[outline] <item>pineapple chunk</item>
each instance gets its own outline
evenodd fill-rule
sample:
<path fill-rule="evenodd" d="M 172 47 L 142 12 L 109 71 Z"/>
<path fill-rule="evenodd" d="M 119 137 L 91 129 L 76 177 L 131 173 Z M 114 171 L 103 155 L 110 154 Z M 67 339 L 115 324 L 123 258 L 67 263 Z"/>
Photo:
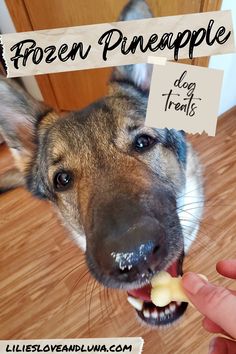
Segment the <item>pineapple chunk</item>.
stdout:
<path fill-rule="evenodd" d="M 151 282 L 152 287 L 151 294 L 151 299 L 154 304 L 159 307 L 163 307 L 167 305 L 171 302 L 173 301 L 182 302 L 189 302 L 188 298 L 187 297 L 184 292 L 181 281 L 181 277 L 175 278 L 177 277 L 171 277 L 171 276 L 168 272 L 162 271 L 155 276 L 154 276 Z"/>

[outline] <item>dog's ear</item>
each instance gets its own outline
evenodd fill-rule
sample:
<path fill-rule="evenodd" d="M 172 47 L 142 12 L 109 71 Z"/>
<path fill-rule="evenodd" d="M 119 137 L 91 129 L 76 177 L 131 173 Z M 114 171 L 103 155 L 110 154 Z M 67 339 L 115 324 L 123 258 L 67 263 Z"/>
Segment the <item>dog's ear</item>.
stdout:
<path fill-rule="evenodd" d="M 152 65 L 144 63 L 140 64 L 121 66 L 117 67 L 113 70 L 112 79 L 111 81 L 127 81 L 133 84 L 141 89 L 145 91 L 149 90 L 152 71 Z M 142 19 L 149 18 L 153 17 L 151 11 L 148 6 L 145 0 L 130 0 L 123 10 L 120 16 L 119 21 L 125 21 Z"/>
<path fill-rule="evenodd" d="M 37 147 L 37 135 L 36 133 L 39 122 L 52 110 L 41 102 L 39 102 L 32 97 L 19 85 L 11 80 L 7 79 L 0 75 L 0 131 L 11 150 L 16 161 L 18 168 L 22 169 L 21 167 L 28 161 L 35 151 Z"/>

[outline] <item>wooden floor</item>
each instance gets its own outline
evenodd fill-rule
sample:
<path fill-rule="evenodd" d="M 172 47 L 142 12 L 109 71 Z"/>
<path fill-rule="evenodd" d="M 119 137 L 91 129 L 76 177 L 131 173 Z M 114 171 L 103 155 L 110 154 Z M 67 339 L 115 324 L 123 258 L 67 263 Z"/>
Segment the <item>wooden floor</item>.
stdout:
<path fill-rule="evenodd" d="M 92 279 L 88 273 L 82 253 L 72 242 L 58 220 L 49 204 L 35 199 L 22 188 L 0 196 L 0 339 L 104 337 L 111 336 L 142 336 L 145 342 L 144 353 L 155 354 L 199 354 L 206 353 L 210 336 L 201 327 L 201 316 L 196 310 L 189 308 L 187 313 L 178 325 L 159 331 L 147 329 L 137 322 L 134 311 L 127 302 L 125 293 L 105 290 Z M 215 262 L 220 259 L 236 256 L 236 108 L 219 120 L 216 137 L 194 136 L 190 138 L 200 155 L 205 171 L 206 204 L 204 218 L 198 238 L 185 260 L 184 269 L 203 273 L 218 284 L 230 284 L 215 273 Z M 8 168 L 12 163 L 6 148 L 2 147 L 0 151 L 0 170 Z"/>

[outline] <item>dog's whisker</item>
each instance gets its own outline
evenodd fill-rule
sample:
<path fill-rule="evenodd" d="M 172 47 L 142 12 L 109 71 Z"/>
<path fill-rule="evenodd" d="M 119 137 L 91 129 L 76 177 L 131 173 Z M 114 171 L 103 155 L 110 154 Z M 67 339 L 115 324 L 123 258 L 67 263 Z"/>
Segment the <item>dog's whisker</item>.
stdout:
<path fill-rule="evenodd" d="M 196 216 L 195 216 L 191 213 L 187 211 L 185 212 L 188 214 L 196 220 L 191 220 L 191 223 L 196 223 L 200 224 L 201 222 L 201 226 L 205 228 L 206 227 L 210 227 L 211 229 L 215 229 L 217 231 L 225 231 L 225 229 L 224 229 L 219 226 L 215 225 L 210 222 L 205 221 L 207 220 L 202 220 Z M 188 219 L 184 219 L 180 218 L 180 220 L 185 221 L 189 221 Z"/>
<path fill-rule="evenodd" d="M 108 290 L 109 290 L 108 288 L 104 288 L 104 303 L 107 316 L 110 317 L 110 311 L 109 313 L 110 309 L 109 309 L 112 305 L 110 303 L 108 294 L 109 294 Z"/>
<path fill-rule="evenodd" d="M 93 293 L 96 287 L 97 283 L 95 279 L 93 279 L 92 282 L 90 294 L 88 306 L 88 335 L 91 336 L 91 309 L 92 299 Z"/>
<path fill-rule="evenodd" d="M 81 262 L 80 264 L 75 267 L 70 271 L 63 276 L 56 284 L 49 285 L 49 291 L 52 291 L 54 289 L 64 280 L 71 274 L 85 264 L 85 262 Z M 68 303 L 69 298 L 65 306 L 64 312 L 62 316 L 63 322 L 65 317 L 66 312 L 65 314 L 66 307 Z M 41 303 L 45 300 L 45 297 L 42 296 L 40 300 L 40 304 Z M 44 325 L 45 327 L 45 323 L 43 322 L 39 329 L 40 330 Z M 88 273 L 90 272 L 86 269 L 85 268 L 85 273 L 89 274 Z M 48 287 L 47 289 L 47 296 L 48 294 Z M 84 273 L 84 272 L 82 273 L 83 275 Z"/>
<path fill-rule="evenodd" d="M 232 206 L 236 204 L 235 200 L 233 199 L 232 201 L 227 198 L 227 203 L 223 201 L 223 203 L 222 204 L 222 199 L 219 198 L 215 199 L 211 198 L 211 199 L 200 200 L 198 199 L 197 201 L 193 201 L 189 203 L 185 203 L 181 205 L 180 205 L 176 208 L 177 210 L 181 208 L 185 207 L 189 205 L 196 204 L 203 204 L 204 202 L 204 208 L 206 204 L 206 206 L 209 207 L 212 205 L 217 206 L 215 205 L 220 204 L 220 206 Z"/>
<path fill-rule="evenodd" d="M 204 203 L 206 202 L 202 201 L 197 200 L 199 201 L 194 201 L 190 203 L 186 203 L 176 207 L 176 210 L 180 210 L 180 211 L 184 208 L 188 206 L 194 205 L 196 204 L 200 204 L 200 207 L 202 207 L 203 203 Z"/>
<path fill-rule="evenodd" d="M 118 309 L 116 308 L 121 305 L 121 304 L 124 300 L 123 299 L 123 294 L 119 291 L 115 291 L 112 289 L 110 289 L 108 293 L 110 294 L 110 298 L 112 303 L 112 305 L 114 309 Z M 117 316 L 116 319 L 116 321 L 111 321 L 117 325 L 112 327 L 116 328 L 116 329 L 121 327 L 122 326 L 122 322 L 119 320 L 121 320 L 120 316 Z M 122 299 L 121 297 L 122 294 Z"/>
<path fill-rule="evenodd" d="M 207 241 L 211 240 L 210 239 L 209 236 L 203 231 L 200 229 L 199 232 L 201 234 L 205 237 L 208 239 L 206 240 L 207 239 L 203 239 L 199 240 L 198 238 L 191 237 L 191 233 L 192 227 L 187 225 L 185 227 L 184 225 L 184 230 L 187 238 L 189 239 L 187 240 L 193 241 L 197 244 L 199 244 L 203 246 L 205 245 L 205 242 L 208 246 Z M 190 234 L 186 234 L 186 232 L 190 232 L 188 233 Z M 188 230 L 189 228 L 189 231 Z"/>
<path fill-rule="evenodd" d="M 191 237 L 187 237 L 189 236 L 186 231 L 186 238 L 190 240 L 195 242 L 195 248 L 190 251 L 192 255 L 196 253 L 198 254 L 199 250 L 198 247 L 201 247 L 202 251 L 203 251 L 210 256 L 214 253 L 215 247 L 215 245 L 210 245 L 209 247 L 209 243 L 207 241 L 205 242 L 199 242 L 195 240 L 192 240 Z"/>
<path fill-rule="evenodd" d="M 115 293 L 113 289 L 112 288 L 109 292 L 111 301 L 113 306 L 114 306 L 115 309 L 119 303 L 118 297 L 119 293 L 119 291 L 115 291 Z"/>
<path fill-rule="evenodd" d="M 102 287 L 100 292 L 99 293 L 101 307 L 101 311 L 103 323 L 104 325 L 109 319 L 109 325 L 111 324 L 114 328 L 116 332 L 116 329 L 114 325 L 114 321 L 112 321 L 111 316 L 112 313 L 114 309 L 114 307 L 110 300 L 109 295 L 110 294 L 109 291 L 110 289 L 103 287 Z M 104 313 L 105 311 L 105 315 L 104 317 Z"/>
<path fill-rule="evenodd" d="M 72 296 L 74 292 L 81 280 L 85 278 L 85 277 L 90 275 L 88 269 L 85 269 L 85 270 L 82 274 L 75 282 L 72 288 L 71 292 L 68 296 L 68 298 L 64 306 L 64 310 L 63 319 L 65 318 L 67 309 L 71 300 Z"/>
<path fill-rule="evenodd" d="M 176 199 L 180 199 L 185 197 L 189 195 L 191 193 L 198 191 L 202 192 L 202 186 L 198 186 L 198 187 L 191 190 L 187 192 L 185 192 L 182 194 L 178 195 Z M 191 197 L 193 196 L 188 196 Z"/>
<path fill-rule="evenodd" d="M 104 295 L 105 291 L 106 288 L 102 287 L 101 288 L 99 292 L 99 298 L 101 307 L 101 311 L 102 319 L 105 323 L 106 319 L 106 310 L 105 299 L 104 301 L 105 297 Z"/>
<path fill-rule="evenodd" d="M 214 206 L 214 208 L 229 207 L 229 206 L 232 207 L 236 205 L 235 203 L 235 205 L 231 203 L 232 204 L 222 204 L 222 203 L 218 205 L 212 202 L 212 204 L 210 205 L 204 205 L 204 209 L 211 208 L 213 208 Z M 195 210 L 200 209 L 202 208 L 201 204 L 200 206 L 193 206 L 193 208 L 186 209 L 189 210 Z M 183 209 L 177 208 L 177 210 L 184 211 L 186 211 Z M 187 205 L 185 205 L 181 208 L 183 208 Z M 187 204 L 190 205 L 191 205 L 191 204 Z M 195 203 L 191 203 L 193 204 Z"/>
<path fill-rule="evenodd" d="M 108 316 L 112 324 L 111 318 L 110 316 L 111 316 L 113 306 L 113 302 L 112 304 L 109 297 L 109 293 L 110 289 L 104 287 L 103 290 L 103 298 L 105 311 L 106 317 L 106 321 Z"/>
<path fill-rule="evenodd" d="M 83 261 L 77 265 L 64 275 L 59 281 L 55 283 L 51 283 L 51 282 L 47 284 L 47 294 L 56 289 L 65 279 L 76 271 L 85 266 L 86 266 L 86 261 Z M 43 302 L 45 298 L 43 295 L 40 301 Z"/>
<path fill-rule="evenodd" d="M 66 314 L 67 307 L 69 304 L 70 299 L 73 292 L 75 288 L 78 284 L 81 278 L 83 278 L 84 275 L 77 280 L 79 281 L 76 281 L 72 289 L 72 293 L 70 294 L 68 299 L 65 305 L 64 304 L 64 309 L 62 317 L 63 324 L 64 322 L 64 321 Z M 80 265 L 74 268 L 68 273 L 54 286 L 52 287 L 55 288 L 58 284 L 59 286 L 59 283 L 65 279 L 68 274 L 70 274 L 77 269 L 80 268 L 81 264 Z M 85 275 L 89 273 L 90 272 L 86 269 L 84 270 L 86 271 L 81 274 L 84 274 L 85 273 Z M 45 325 L 43 322 L 40 328 L 40 329 Z M 44 299 L 40 300 L 43 301 L 43 300 Z"/>
<path fill-rule="evenodd" d="M 208 229 L 205 228 L 209 226 L 207 226 L 203 228 L 202 225 L 201 226 L 198 231 L 198 233 L 203 235 L 204 237 L 204 238 L 200 240 L 199 238 L 195 238 L 195 236 L 192 237 L 191 240 L 196 242 L 197 243 L 201 243 L 202 241 L 207 239 L 208 241 L 212 239 L 208 236 L 210 232 Z M 186 225 L 182 226 L 183 230 L 185 231 L 187 227 L 187 231 L 188 229 L 191 234 L 192 230 L 192 226 L 193 225 L 199 225 L 197 224 L 199 223 L 195 221 L 192 221 L 192 225 L 189 225 Z M 186 221 L 188 221 L 187 219 Z"/>
<path fill-rule="evenodd" d="M 89 291 L 88 291 L 90 283 L 93 279 L 91 276 L 89 276 L 86 282 L 86 286 L 84 296 L 84 303 L 86 307 L 88 303 L 87 303 L 89 295 Z"/>
<path fill-rule="evenodd" d="M 109 324 L 113 324 L 112 325 L 115 330 L 114 321 L 112 321 L 111 314 L 113 313 L 114 307 L 113 303 L 110 300 L 109 296 L 110 292 L 108 291 L 111 289 L 105 288 L 104 294 L 104 298 L 105 304 L 106 313 L 109 319 Z"/>
<path fill-rule="evenodd" d="M 191 238 L 191 232 L 192 228 L 191 225 L 184 225 L 183 228 L 185 232 L 185 236 L 188 240 L 193 241 L 196 245 L 200 245 L 202 247 L 210 254 L 214 251 L 212 250 L 215 249 L 217 243 L 217 239 L 213 242 L 212 243 L 212 239 L 209 235 L 208 230 L 202 230 L 202 227 L 199 228 L 198 233 L 203 235 L 204 237 L 200 239 L 198 238 Z M 198 225 L 198 222 L 195 222 L 196 225 Z M 188 232 L 189 229 L 189 234 Z M 217 228 L 216 226 L 215 228 Z"/>

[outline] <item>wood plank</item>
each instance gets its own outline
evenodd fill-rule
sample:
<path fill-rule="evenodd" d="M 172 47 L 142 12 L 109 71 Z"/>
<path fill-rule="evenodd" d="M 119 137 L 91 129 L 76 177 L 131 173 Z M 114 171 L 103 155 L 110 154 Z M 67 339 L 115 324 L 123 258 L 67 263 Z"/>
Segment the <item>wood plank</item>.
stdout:
<path fill-rule="evenodd" d="M 202 0 L 201 2 L 201 6 L 200 11 L 203 12 L 207 12 L 220 10 L 222 5 L 222 0 Z"/>
<path fill-rule="evenodd" d="M 84 256 L 69 238 L 67 232 L 61 225 L 50 204 L 35 199 L 22 189 L 18 189 L 0 196 L 0 318 L 0 339 L 104 337 L 115 336 L 142 336 L 145 342 L 144 354 L 190 354 L 207 353 L 208 344 L 211 337 L 201 326 L 202 317 L 195 309 L 189 308 L 185 316 L 177 325 L 164 330 L 156 331 L 140 326 L 132 309 L 126 300 L 126 293 L 105 289 L 91 278 L 84 263 Z M 216 138 L 195 135 L 189 137 L 199 154 L 204 170 L 206 201 L 203 222 L 197 239 L 185 260 L 184 269 L 202 273 L 217 284 L 228 285 L 233 283 L 216 275 L 215 264 L 219 259 L 235 258 L 236 240 L 235 236 L 236 230 L 236 141 L 236 107 L 218 121 Z M 13 164 L 6 147 L 0 147 L 0 170 L 8 169 Z"/>
<path fill-rule="evenodd" d="M 215 1 L 209 0 L 202 0 L 201 3 L 200 12 L 206 12 L 221 10 L 222 0 L 213 0 Z M 202 57 L 200 58 L 195 58 L 193 61 L 193 65 L 203 66 L 204 67 L 208 67 L 210 59 L 210 57 Z"/>

